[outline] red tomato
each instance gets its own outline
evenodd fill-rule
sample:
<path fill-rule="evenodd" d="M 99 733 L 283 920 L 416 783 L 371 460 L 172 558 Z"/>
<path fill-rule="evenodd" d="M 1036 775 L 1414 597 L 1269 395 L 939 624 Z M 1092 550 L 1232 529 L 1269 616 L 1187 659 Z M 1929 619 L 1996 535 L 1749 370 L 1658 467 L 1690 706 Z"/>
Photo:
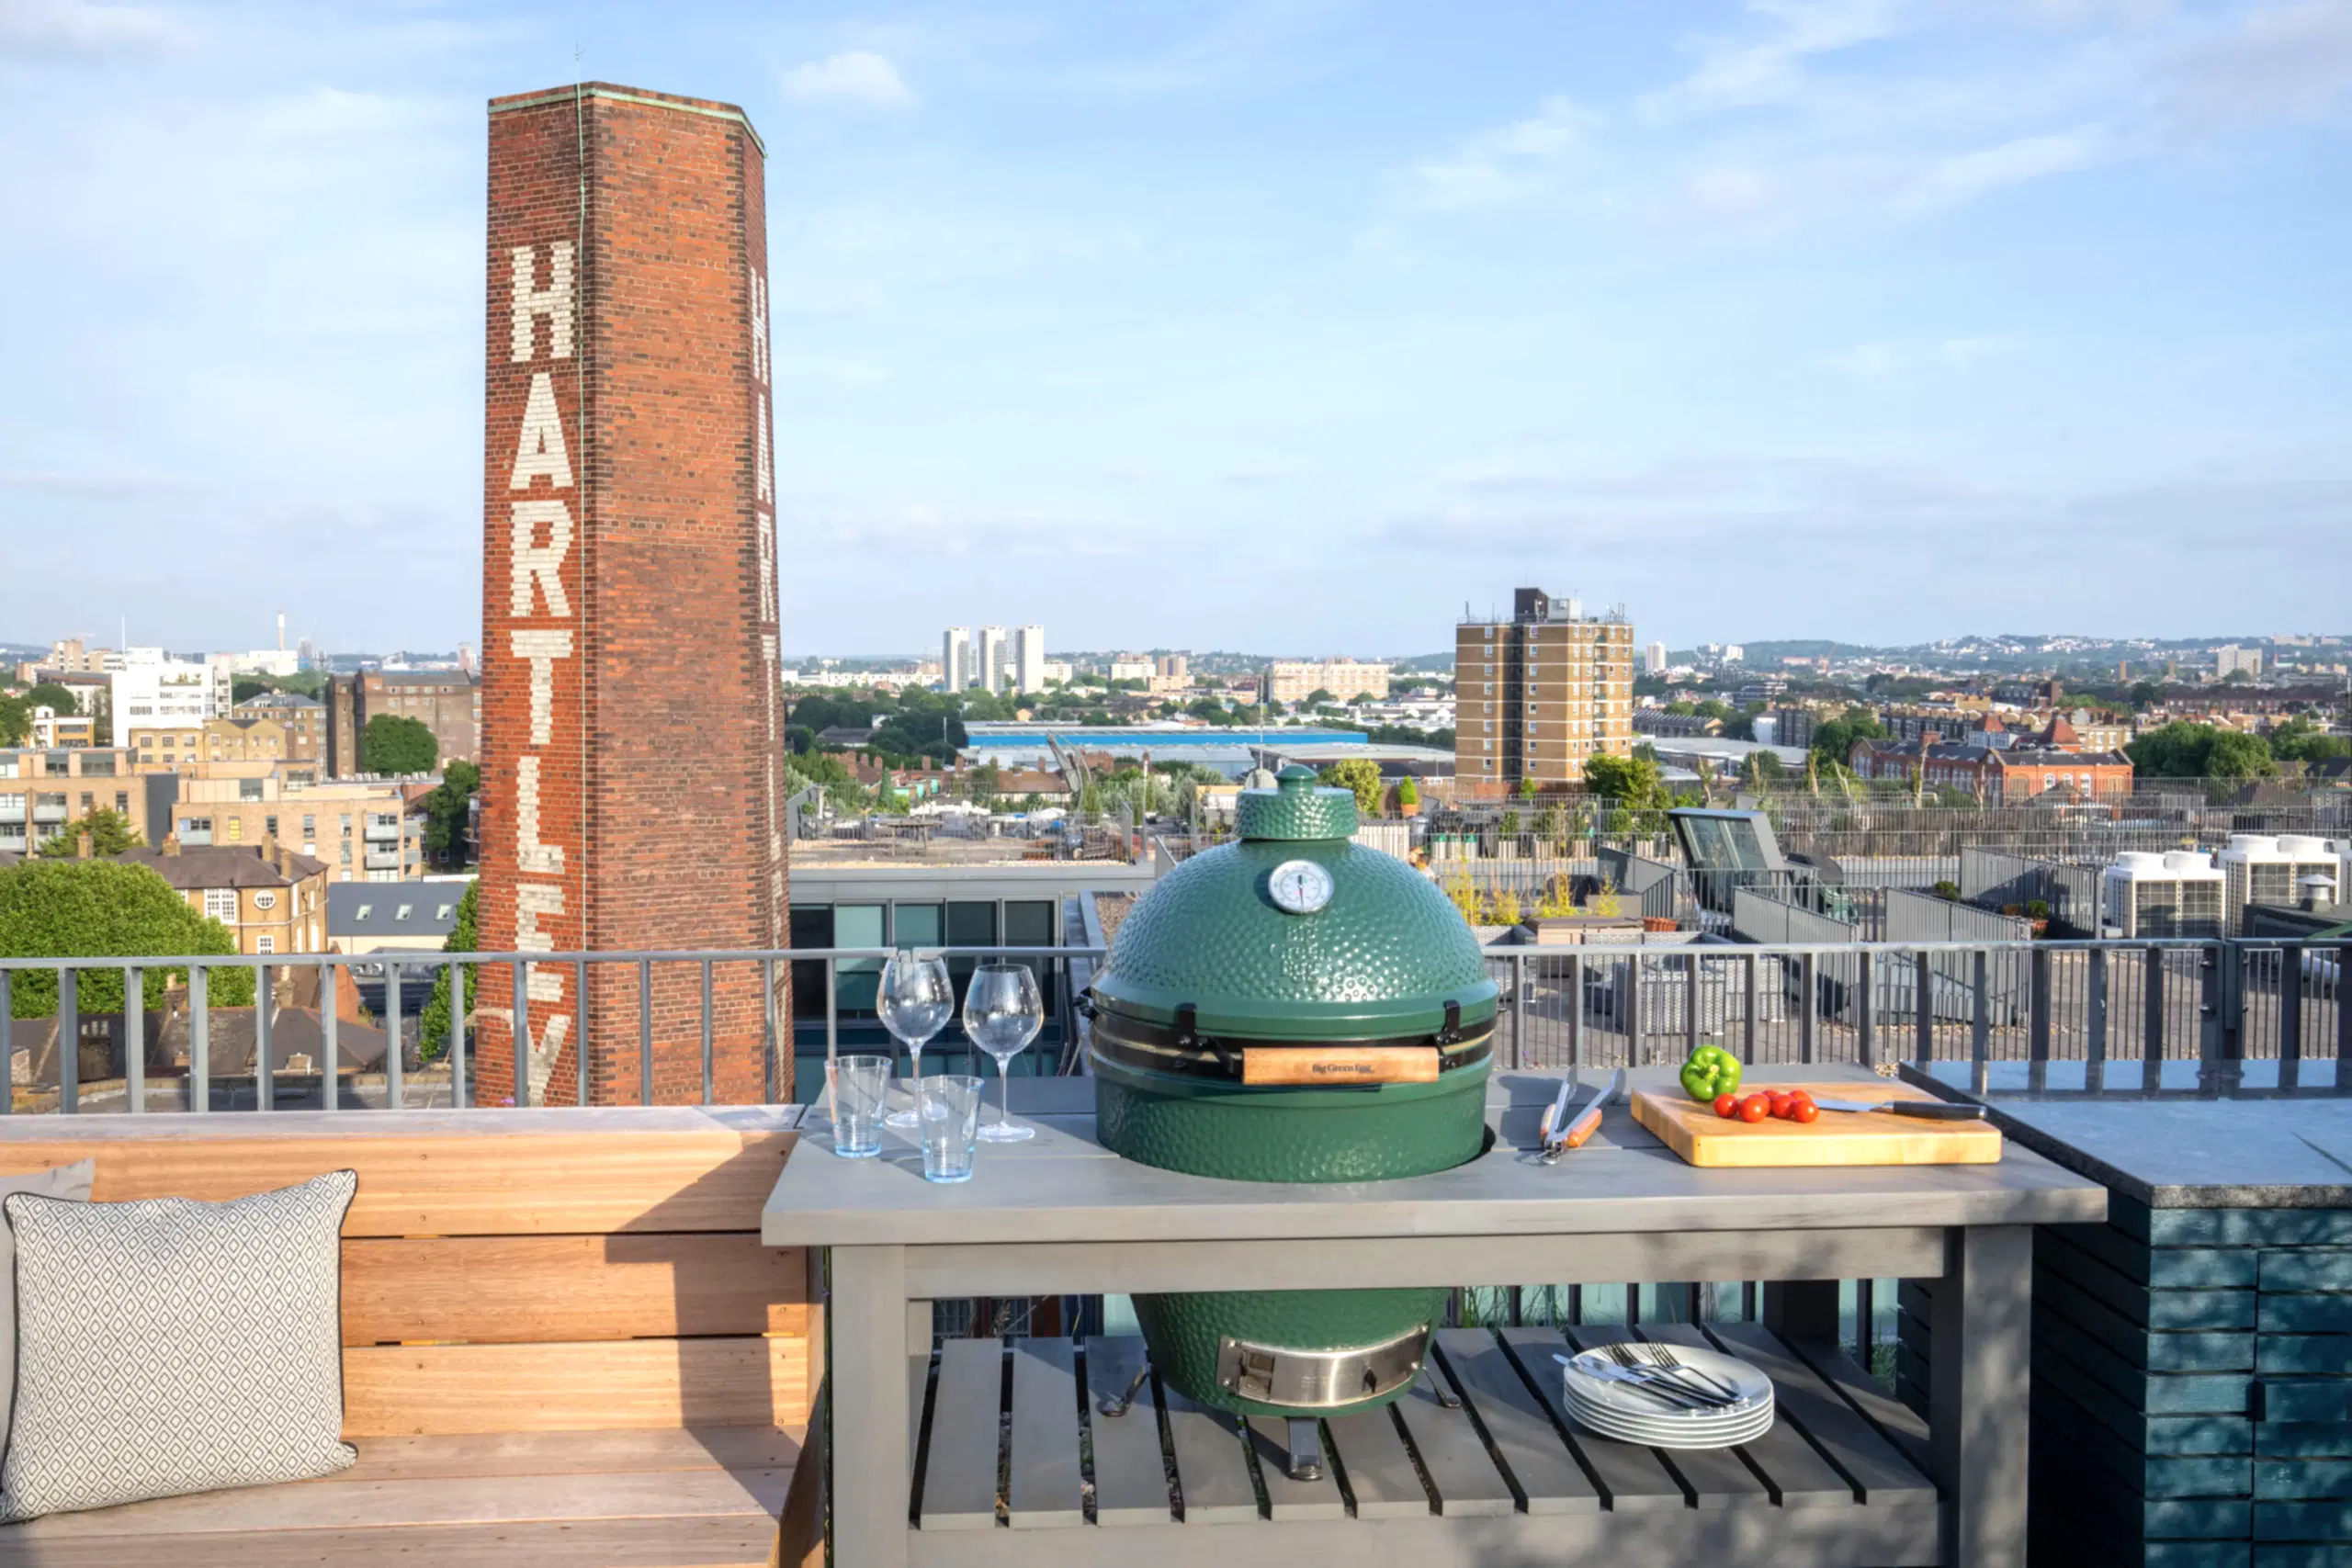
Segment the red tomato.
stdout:
<path fill-rule="evenodd" d="M 1712 1104 L 1716 1114 L 1722 1119 L 1737 1119 L 1739 1101 L 1737 1095 L 1727 1093 L 1717 1096 Z"/>
<path fill-rule="evenodd" d="M 1742 1121 L 1751 1123 L 1760 1122 L 1770 1114 L 1770 1102 L 1769 1097 L 1762 1093 L 1753 1093 L 1742 1100 L 1739 1106 L 1739 1116 Z"/>
<path fill-rule="evenodd" d="M 1790 1119 L 1800 1124 L 1808 1124 L 1815 1121 L 1819 1114 L 1818 1107 L 1809 1100 L 1802 1100 L 1793 1105 L 1790 1112 Z"/>
<path fill-rule="evenodd" d="M 1770 1090 L 1769 1094 L 1770 1114 L 1776 1119 L 1785 1119 L 1789 1116 L 1793 1096 L 1784 1090 Z"/>

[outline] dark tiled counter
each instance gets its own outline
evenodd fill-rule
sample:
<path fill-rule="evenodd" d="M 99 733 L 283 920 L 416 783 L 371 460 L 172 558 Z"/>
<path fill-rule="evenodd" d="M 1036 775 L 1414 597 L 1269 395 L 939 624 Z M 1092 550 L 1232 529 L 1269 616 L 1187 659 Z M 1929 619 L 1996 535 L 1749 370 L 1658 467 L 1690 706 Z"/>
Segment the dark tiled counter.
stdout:
<path fill-rule="evenodd" d="M 2226 1081 L 2189 1062 L 2165 1063 L 2153 1084 L 2138 1064 L 1945 1064 L 1905 1075 L 1954 1098 L 1980 1099 L 2012 1139 L 2110 1189 L 2109 1218 L 2104 1224 L 2039 1226 L 2035 1247 L 2031 1525 L 2036 1561 L 2187 1568 L 2310 1568 L 2352 1562 L 2352 1092 L 2338 1091 L 2333 1061 L 2290 1065 L 2252 1061 Z M 1926 1331 L 1917 1296 L 1906 1287 L 1898 1350 L 1898 1392 L 1925 1413 Z"/>

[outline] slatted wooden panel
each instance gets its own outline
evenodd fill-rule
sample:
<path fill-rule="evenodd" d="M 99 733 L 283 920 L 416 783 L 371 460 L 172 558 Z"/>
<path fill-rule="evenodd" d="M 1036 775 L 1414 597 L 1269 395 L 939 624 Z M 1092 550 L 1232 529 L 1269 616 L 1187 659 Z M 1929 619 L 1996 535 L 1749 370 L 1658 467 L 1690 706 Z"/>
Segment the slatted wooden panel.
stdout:
<path fill-rule="evenodd" d="M 1121 1397 L 1143 1360 L 1141 1340 L 1132 1337 L 1088 1338 L 1084 1346 L 1088 1392 L 1093 1406 L 1088 1417 L 1091 1441 L 1097 1522 L 1108 1528 L 1151 1527 L 1171 1524 L 1173 1519 L 1159 1438 L 1156 1398 L 1150 1380 L 1146 1378 L 1132 1405 L 1121 1416 L 1107 1416 L 1100 1409 L 1102 1402 Z"/>
<path fill-rule="evenodd" d="M 809 1320 L 801 1253 L 765 1247 L 755 1231 L 564 1236 L 492 1236 L 350 1239 L 343 1248 L 343 1328 L 347 1346 L 441 1339 L 482 1342 L 560 1342 L 678 1336 L 806 1334 Z"/>
<path fill-rule="evenodd" d="M 330 1170 L 357 1170 L 358 1189 L 344 1228 L 345 1236 L 443 1236 L 753 1230 L 797 1135 L 788 1131 L 740 1132 L 714 1123 L 698 1130 L 634 1130 L 617 1118 L 610 1133 L 466 1132 L 466 1112 L 448 1119 L 450 1130 L 419 1136 L 169 1136 L 0 1141 L 0 1171 L 33 1171 L 89 1156 L 98 1164 L 93 1196 L 99 1201 L 163 1196 L 226 1200 L 297 1183 Z"/>
<path fill-rule="evenodd" d="M 349 1348 L 344 1352 L 345 1437 L 355 1438 L 391 1435 L 520 1432 L 684 1427 L 800 1427 L 808 1422 L 806 1340 L 798 1337 L 738 1337 L 538 1344 L 486 1344 Z"/>

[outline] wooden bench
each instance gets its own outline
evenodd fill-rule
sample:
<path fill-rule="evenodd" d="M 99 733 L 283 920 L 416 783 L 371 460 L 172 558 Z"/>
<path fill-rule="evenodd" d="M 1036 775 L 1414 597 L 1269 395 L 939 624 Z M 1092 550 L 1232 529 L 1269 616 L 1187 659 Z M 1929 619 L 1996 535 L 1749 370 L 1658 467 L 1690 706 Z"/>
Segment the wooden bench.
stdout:
<path fill-rule="evenodd" d="M 1565 1407 L 1555 1355 L 1627 1337 L 1622 1328 L 1442 1329 L 1430 1364 L 1397 1406 L 1327 1421 L 1327 1473 L 1312 1483 L 1291 1480 L 1284 1464 L 1285 1424 L 1213 1413 L 1148 1381 L 1126 1414 L 1106 1417 L 1097 1401 L 1127 1386 L 1144 1351 L 1139 1338 L 952 1340 L 911 1366 L 913 1563 L 978 1568 L 1118 1562 L 1133 1568 L 1286 1568 L 1296 1563 L 1356 1562 L 1455 1565 L 1580 1561 L 1766 1562 L 1789 1555 L 1850 1565 L 1938 1562 L 1938 1490 L 1927 1475 L 1926 1426 L 1831 1346 L 1794 1345 L 1755 1325 L 1644 1326 L 1638 1337 L 1727 1350 L 1753 1360 L 1776 1381 L 1777 1423 L 1762 1439 L 1736 1450 L 1668 1452 L 1598 1437 L 1576 1425 Z"/>
<path fill-rule="evenodd" d="M 325 1480 L 166 1499 L 0 1527 L 0 1568 L 167 1563 L 173 1568 L 280 1568 L 283 1564 L 539 1565 L 769 1564 L 820 1363 L 803 1252 L 763 1247 L 758 1216 L 795 1140 L 796 1107 L 746 1107 L 0 1118 L 0 1169 L 20 1173 L 93 1156 L 96 1199 L 241 1197 L 345 1168 L 359 1174 L 342 1243 L 345 1437 L 360 1450 L 356 1466 Z"/>

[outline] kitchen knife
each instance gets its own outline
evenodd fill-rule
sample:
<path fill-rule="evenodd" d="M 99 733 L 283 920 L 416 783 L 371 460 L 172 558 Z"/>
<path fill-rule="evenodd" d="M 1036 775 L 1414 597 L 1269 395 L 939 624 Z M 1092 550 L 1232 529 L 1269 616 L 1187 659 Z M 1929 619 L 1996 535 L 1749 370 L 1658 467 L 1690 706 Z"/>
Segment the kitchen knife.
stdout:
<path fill-rule="evenodd" d="M 1815 1097 L 1813 1102 L 1820 1110 L 1853 1113 L 1883 1112 L 1926 1120 L 1947 1121 L 1976 1121 L 1984 1119 L 1984 1109 L 1980 1106 L 1935 1100 L 1892 1100 L 1876 1101 L 1838 1100 Z"/>

